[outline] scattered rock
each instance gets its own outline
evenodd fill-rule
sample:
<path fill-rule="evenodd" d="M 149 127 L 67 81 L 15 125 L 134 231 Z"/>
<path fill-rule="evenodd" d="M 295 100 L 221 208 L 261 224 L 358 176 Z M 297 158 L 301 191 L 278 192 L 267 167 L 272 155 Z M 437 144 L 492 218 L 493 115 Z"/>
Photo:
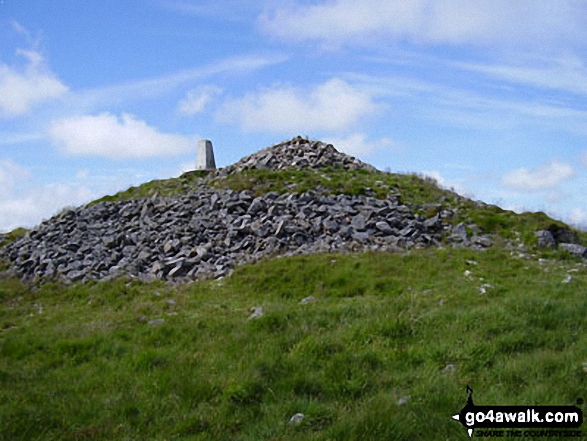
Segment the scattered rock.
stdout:
<path fill-rule="evenodd" d="M 447 364 L 442 370 L 443 373 L 452 374 L 454 374 L 456 370 L 456 365 L 452 364 Z"/>
<path fill-rule="evenodd" d="M 248 320 L 256 319 L 262 317 L 264 314 L 263 308 L 261 307 L 253 307 L 249 310 L 252 312 L 248 318 Z"/>
<path fill-rule="evenodd" d="M 165 320 L 163 319 L 156 319 L 148 322 L 148 325 L 154 327 L 159 326 L 163 324 L 164 324 Z"/>
<path fill-rule="evenodd" d="M 569 275 L 561 282 L 564 283 L 569 283 L 575 279 L 571 276 Z"/>
<path fill-rule="evenodd" d="M 398 404 L 399 406 L 403 406 L 407 404 L 410 400 L 410 397 L 408 396 L 403 396 L 398 400 Z"/>
<path fill-rule="evenodd" d="M 305 415 L 301 413 L 296 413 L 290 418 L 289 423 L 290 424 L 297 425 L 301 423 L 305 417 Z"/>
<path fill-rule="evenodd" d="M 479 289 L 479 293 L 481 294 L 485 294 L 487 291 L 487 290 L 492 288 L 494 287 L 490 284 L 483 284 Z"/>
<path fill-rule="evenodd" d="M 313 296 L 309 296 L 304 298 L 300 301 L 300 304 L 306 304 L 311 303 L 316 301 L 316 298 Z"/>

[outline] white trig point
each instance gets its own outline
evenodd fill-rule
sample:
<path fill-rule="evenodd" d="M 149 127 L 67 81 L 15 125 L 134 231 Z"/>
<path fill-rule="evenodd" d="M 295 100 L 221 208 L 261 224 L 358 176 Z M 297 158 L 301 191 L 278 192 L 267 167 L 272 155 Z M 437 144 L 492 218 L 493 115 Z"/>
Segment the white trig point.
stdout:
<path fill-rule="evenodd" d="M 216 169 L 212 143 L 210 140 L 204 140 L 199 140 L 198 145 L 196 163 L 196 170 L 212 170 Z"/>

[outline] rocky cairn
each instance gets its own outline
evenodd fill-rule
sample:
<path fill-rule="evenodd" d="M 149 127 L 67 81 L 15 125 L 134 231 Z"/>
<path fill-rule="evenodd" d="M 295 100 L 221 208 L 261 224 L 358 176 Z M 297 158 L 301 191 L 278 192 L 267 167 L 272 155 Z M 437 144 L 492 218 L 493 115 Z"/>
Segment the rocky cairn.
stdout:
<path fill-rule="evenodd" d="M 44 222 L 2 250 L 2 255 L 10 261 L 12 273 L 26 279 L 48 280 L 57 279 L 67 282 L 94 280 L 107 280 L 123 275 L 144 280 L 154 279 L 183 280 L 226 276 L 237 265 L 269 256 L 305 254 L 338 251 L 390 250 L 438 246 L 445 237 L 458 245 L 482 248 L 491 245 L 491 240 L 484 235 L 468 239 L 464 225 L 450 226 L 446 220 L 454 214 L 448 209 L 428 219 L 416 216 L 410 207 L 401 203 L 398 195 L 389 195 L 385 200 L 367 196 L 332 195 L 320 190 L 286 194 L 272 192 L 256 197 L 252 192 L 214 189 L 207 186 L 205 179 L 200 186 L 179 197 L 139 199 L 121 202 L 107 202 L 66 211 Z M 342 167 L 347 169 L 374 168 L 336 150 L 333 146 L 306 140 L 299 137 L 244 158 L 235 164 L 215 172 L 213 176 L 223 176 L 254 168 L 282 169 L 286 167 Z"/>
<path fill-rule="evenodd" d="M 332 144 L 328 144 L 318 141 L 310 141 L 301 137 L 296 138 L 259 151 L 254 154 L 243 158 L 236 163 L 220 170 L 219 175 L 221 176 L 252 169 L 264 169 L 281 170 L 287 168 L 312 168 L 317 169 L 325 167 L 335 167 L 351 170 L 364 169 L 375 173 L 376 168 L 357 159 L 337 151 Z"/>

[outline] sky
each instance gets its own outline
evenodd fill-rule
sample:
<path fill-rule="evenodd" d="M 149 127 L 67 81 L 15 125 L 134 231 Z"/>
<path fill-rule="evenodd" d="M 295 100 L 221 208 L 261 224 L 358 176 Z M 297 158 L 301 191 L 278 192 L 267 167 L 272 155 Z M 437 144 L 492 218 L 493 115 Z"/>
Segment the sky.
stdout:
<path fill-rule="evenodd" d="M 227 166 L 256 151 L 298 135 L 335 144 L 336 148 L 386 171 L 424 174 L 468 197 L 517 211 L 542 211 L 579 227 L 587 228 L 587 2 L 580 0 L 325 0 L 103 0 L 91 3 L 74 0 L 0 0 L 0 232 L 36 225 L 61 211 L 151 180 L 172 178 L 194 168 L 197 140 L 211 139 L 218 167 Z"/>

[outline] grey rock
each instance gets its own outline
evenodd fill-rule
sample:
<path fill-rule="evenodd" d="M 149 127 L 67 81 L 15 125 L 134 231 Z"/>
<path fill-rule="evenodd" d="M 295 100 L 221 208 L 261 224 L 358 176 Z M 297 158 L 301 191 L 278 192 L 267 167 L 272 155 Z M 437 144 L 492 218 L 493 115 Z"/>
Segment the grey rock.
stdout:
<path fill-rule="evenodd" d="M 403 396 L 398 400 L 398 404 L 399 406 L 403 406 L 409 403 L 410 397 L 408 396 Z"/>
<path fill-rule="evenodd" d="M 443 373 L 452 374 L 454 374 L 456 370 L 456 365 L 454 364 L 447 364 L 442 370 Z"/>
<path fill-rule="evenodd" d="M 493 246 L 493 243 L 492 239 L 487 236 L 474 236 L 471 238 L 471 242 L 486 248 Z"/>
<path fill-rule="evenodd" d="M 393 234 L 394 231 L 389 225 L 386 221 L 380 221 L 375 223 L 376 228 L 384 234 L 389 235 Z"/>
<path fill-rule="evenodd" d="M 555 246 L 555 240 L 553 235 L 550 231 L 546 230 L 540 230 L 535 232 L 535 237 L 536 235 L 538 247 L 543 248 L 554 248 Z"/>
<path fill-rule="evenodd" d="M 163 319 L 155 319 L 148 322 L 148 324 L 149 326 L 154 327 L 161 326 L 166 321 Z"/>
<path fill-rule="evenodd" d="M 290 418 L 289 423 L 290 424 L 297 425 L 301 423 L 305 417 L 305 415 L 301 413 L 296 413 Z"/>
<path fill-rule="evenodd" d="M 115 236 L 106 236 L 102 238 L 102 240 L 104 244 L 107 248 L 112 248 L 116 247 L 117 243 L 117 240 Z"/>
<path fill-rule="evenodd" d="M 554 225 L 549 227 L 548 231 L 552 234 L 554 239 L 557 244 L 567 243 L 572 244 L 579 244 L 579 238 L 577 234 L 566 228 Z"/>
<path fill-rule="evenodd" d="M 264 316 L 264 312 L 262 307 L 252 307 L 250 317 L 249 315 L 248 320 L 252 320 L 257 319 Z"/>
<path fill-rule="evenodd" d="M 361 232 L 365 230 L 366 220 L 364 215 L 362 214 L 358 214 L 352 218 L 351 224 L 355 231 Z"/>
<path fill-rule="evenodd" d="M 464 223 L 460 223 L 454 227 L 452 232 L 454 236 L 461 239 L 462 240 L 467 240 L 467 232 L 466 227 Z"/>
<path fill-rule="evenodd" d="M 562 282 L 563 283 L 569 283 L 575 279 L 572 276 L 568 275 L 567 276 Z"/>
<path fill-rule="evenodd" d="M 331 219 L 324 219 L 322 223 L 324 230 L 328 233 L 333 233 L 339 230 L 339 224 L 335 221 Z"/>
<path fill-rule="evenodd" d="M 363 232 L 356 232 L 351 235 L 352 239 L 359 242 L 366 242 L 368 241 L 370 237 L 369 233 Z"/>
<path fill-rule="evenodd" d="M 567 243 L 560 243 L 558 247 L 561 249 L 566 251 L 573 255 L 585 258 L 587 258 L 587 247 L 582 246 L 577 244 Z"/>

